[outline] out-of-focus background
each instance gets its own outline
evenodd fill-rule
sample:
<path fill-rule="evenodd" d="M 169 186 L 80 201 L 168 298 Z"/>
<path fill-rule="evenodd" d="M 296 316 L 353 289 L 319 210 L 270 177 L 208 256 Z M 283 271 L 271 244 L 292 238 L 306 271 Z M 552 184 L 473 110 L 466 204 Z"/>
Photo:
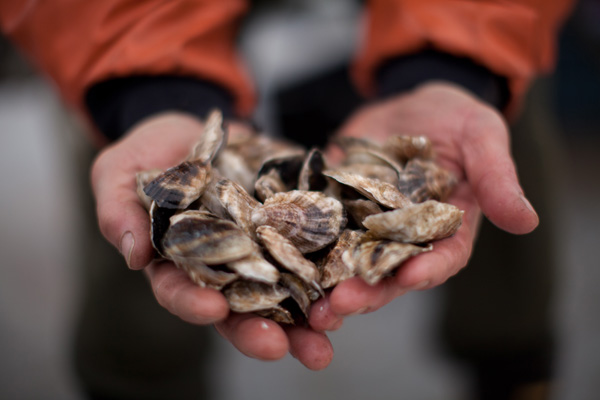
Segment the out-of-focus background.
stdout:
<path fill-rule="evenodd" d="M 0 272 L 0 399 L 86 399 L 72 367 L 74 332 L 83 295 L 83 267 L 86 262 L 86 230 L 96 228 L 85 222 L 84 213 L 90 206 L 86 193 L 87 163 L 91 150 L 81 123 L 64 108 L 49 82 L 35 73 L 4 39 L 0 44 Z M 544 81 L 544 102 L 549 108 L 551 128 L 558 132 L 563 157 L 556 184 L 560 194 L 558 205 L 560 265 L 553 308 L 554 321 L 558 334 L 557 374 L 552 399 L 595 399 L 600 391 L 600 342 L 596 337 L 600 329 L 599 252 L 600 200 L 600 45 L 600 2 L 582 1 L 561 35 L 559 61 L 553 78 Z M 314 398 L 348 398 L 466 399 L 469 379 L 462 365 L 446 356 L 437 340 L 440 290 L 409 293 L 376 313 L 348 319 L 341 330 L 330 335 L 336 352 L 332 366 L 318 373 L 308 371 L 290 357 L 278 363 L 265 363 L 246 358 L 213 332 L 215 349 L 211 358 L 210 379 L 215 399 Z M 351 53 L 357 37 L 358 10 L 338 2 L 313 2 L 310 12 L 300 7 L 258 14 L 245 28 L 247 38 L 242 44 L 264 97 L 256 116 L 267 130 L 277 131 L 271 104 L 275 86 L 303 77 L 312 67 L 306 63 L 317 58 L 323 68 L 334 66 Z"/>

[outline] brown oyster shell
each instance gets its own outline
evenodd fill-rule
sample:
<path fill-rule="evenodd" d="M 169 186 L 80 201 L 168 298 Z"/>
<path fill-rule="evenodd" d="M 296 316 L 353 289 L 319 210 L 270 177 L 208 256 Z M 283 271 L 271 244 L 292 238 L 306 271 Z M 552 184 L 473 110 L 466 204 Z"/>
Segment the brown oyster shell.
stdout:
<path fill-rule="evenodd" d="M 343 253 L 342 259 L 349 269 L 353 270 L 366 282 L 370 285 L 374 285 L 398 267 L 406 260 L 416 255 L 433 249 L 432 245 L 423 247 L 407 243 L 403 243 L 386 240 L 377 240 L 373 241 L 363 241 Z"/>
<path fill-rule="evenodd" d="M 186 161 L 174 167 L 168 169 L 145 186 L 144 193 L 155 201 L 160 208 L 169 208 L 184 209 L 201 196 L 211 178 L 211 167 L 197 160 L 195 161 Z"/>
<path fill-rule="evenodd" d="M 280 276 L 279 270 L 265 259 L 260 252 L 254 252 L 248 256 L 234 261 L 229 262 L 226 264 L 228 268 L 234 271 L 242 277 L 248 280 L 257 281 L 274 284 L 279 280 Z"/>
<path fill-rule="evenodd" d="M 268 225 L 276 228 L 277 232 L 289 240 L 301 253 L 309 253 L 321 249 L 336 240 L 341 230 L 347 222 L 342 204 L 337 200 L 318 192 L 293 190 L 288 192 L 278 193 L 267 199 L 263 205 L 255 210 L 252 215 L 252 222 L 257 226 Z"/>
<path fill-rule="evenodd" d="M 201 259 L 192 257 L 182 257 L 172 256 L 172 259 L 179 268 L 185 271 L 193 282 L 202 287 L 209 287 L 219 290 L 228 284 L 234 281 L 238 278 L 238 274 L 233 272 L 215 269 L 205 264 Z"/>
<path fill-rule="evenodd" d="M 324 289 L 332 287 L 336 285 L 340 282 L 349 278 L 355 275 L 355 271 L 347 264 L 342 261 L 342 256 L 345 251 L 352 248 L 357 245 L 363 235 L 363 232 L 354 230 L 345 229 L 338 239 L 335 245 L 328 253 L 324 260 L 319 266 L 321 277 L 320 285 Z"/>
<path fill-rule="evenodd" d="M 379 205 L 373 201 L 366 199 L 362 199 L 342 199 L 342 203 L 344 206 L 347 212 L 359 228 L 364 228 L 362 222 L 366 217 L 383 212 L 383 211 Z"/>
<path fill-rule="evenodd" d="M 289 290 L 280 285 L 272 285 L 259 282 L 255 282 L 242 280 L 237 280 L 223 290 L 223 292 L 227 300 L 232 311 L 237 312 L 253 312 L 261 310 L 266 310 L 277 306 L 282 301 L 290 296 Z"/>
<path fill-rule="evenodd" d="M 418 203 L 408 207 L 369 216 L 363 222 L 369 233 L 376 237 L 409 243 L 424 243 L 442 239 L 454 234 L 461 225 L 463 212 L 453 205 L 431 200 L 422 203 Z"/>
<path fill-rule="evenodd" d="M 388 152 L 392 154 L 402 162 L 415 158 L 430 159 L 433 157 L 433 148 L 430 140 L 424 136 L 401 136 L 398 135 L 394 136 L 390 136 L 385 142 L 384 147 Z"/>
<path fill-rule="evenodd" d="M 254 224 L 252 221 L 252 214 L 255 209 L 261 206 L 261 203 L 249 195 L 242 186 L 228 179 L 221 179 L 216 185 L 216 191 L 218 199 L 229 215 L 246 234 L 254 239 L 256 238 Z"/>
<path fill-rule="evenodd" d="M 350 187 L 369 199 L 385 207 L 393 209 L 406 207 L 413 203 L 392 184 L 374 179 L 367 178 L 355 173 L 351 173 L 337 170 L 325 170 L 323 174 L 342 184 Z"/>
<path fill-rule="evenodd" d="M 171 217 L 170 226 L 163 239 L 164 254 L 169 258 L 182 257 L 182 258 L 191 257 L 196 258 L 206 264 L 211 265 L 221 264 L 241 259 L 255 252 L 257 248 L 256 244 L 233 222 L 216 218 L 199 211 L 186 211 Z"/>
<path fill-rule="evenodd" d="M 299 250 L 285 237 L 278 233 L 276 229 L 267 225 L 257 227 L 257 234 L 260 240 L 271 256 L 285 269 L 294 273 L 298 276 L 305 282 L 320 291 L 322 291 L 318 283 L 320 279 L 319 272 L 315 264 L 305 258 Z"/>
<path fill-rule="evenodd" d="M 326 165 L 324 157 L 321 151 L 316 148 L 312 148 L 305 158 L 298 178 L 298 190 L 309 191 L 321 191 L 326 189 L 328 182 L 321 172 L 325 169 Z"/>
<path fill-rule="evenodd" d="M 431 199 L 441 201 L 445 201 L 449 196 L 456 183 L 456 179 L 452 173 L 442 168 L 432 161 L 428 160 L 413 159 L 407 163 L 404 170 L 399 174 L 397 187 L 400 191 L 407 196 L 414 202 L 422 202 Z"/>
<path fill-rule="evenodd" d="M 203 164 L 209 164 L 214 160 L 225 145 L 227 140 L 227 135 L 223 125 L 223 117 L 221 112 L 217 110 L 213 110 L 206 119 L 202 135 L 200 140 L 192 152 L 189 160 L 196 160 Z"/>
<path fill-rule="evenodd" d="M 152 198 L 148 196 L 144 193 L 144 187 L 150 182 L 159 176 L 163 171 L 159 169 L 150 169 L 152 170 L 143 171 L 136 173 L 136 190 L 138 197 L 144 206 L 146 210 L 149 210 L 152 203 Z"/>

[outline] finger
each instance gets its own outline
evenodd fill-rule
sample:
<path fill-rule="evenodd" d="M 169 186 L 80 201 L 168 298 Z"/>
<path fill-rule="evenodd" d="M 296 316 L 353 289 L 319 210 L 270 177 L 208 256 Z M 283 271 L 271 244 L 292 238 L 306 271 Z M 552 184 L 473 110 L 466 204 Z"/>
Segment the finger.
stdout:
<path fill-rule="evenodd" d="M 510 153 L 507 128 L 499 117 L 493 113 L 479 113 L 474 117 L 468 118 L 464 128 L 465 135 L 460 146 L 462 150 L 466 177 L 472 186 L 484 214 L 496 225 L 500 228 L 514 234 L 523 234 L 532 231 L 539 224 L 539 218 L 531 205 L 524 195 L 518 180 L 515 166 Z"/>
<path fill-rule="evenodd" d="M 333 291 L 330 297 L 330 304 L 332 312 L 342 315 L 348 315 L 372 312 L 387 304 L 397 297 L 409 291 L 431 288 L 444 282 L 465 266 L 470 255 L 479 220 L 479 209 L 468 185 L 464 183 L 457 187 L 451 201 L 460 209 L 465 211 L 462 225 L 455 235 L 449 238 L 434 242 L 434 248 L 432 252 L 423 253 L 408 260 L 399 267 L 394 276 L 385 279 L 373 286 L 369 285 L 358 277 L 347 280 L 339 284 Z"/>
<path fill-rule="evenodd" d="M 191 281 L 185 272 L 177 268 L 172 262 L 163 261 L 151 263 L 145 270 L 150 282 L 155 296 L 160 305 L 173 314 L 190 323 L 203 325 L 222 320 L 227 317 L 229 310 L 228 303 L 222 294 L 216 290 L 208 288 L 202 288 Z"/>
<path fill-rule="evenodd" d="M 192 144 L 200 138 L 202 131 L 202 124 L 194 118 L 182 114 L 166 113 L 151 118 L 133 129 L 120 141 L 104 150 L 95 161 L 91 173 L 91 181 L 97 205 L 97 212 L 100 230 L 110 243 L 120 250 L 131 269 L 141 269 L 151 261 L 154 254 L 149 235 L 150 228 L 148 214 L 138 198 L 136 190 L 136 173 L 153 168 L 163 169 L 175 165 L 186 157 Z"/>
<path fill-rule="evenodd" d="M 330 297 L 328 294 L 327 296 L 316 301 L 311 307 L 309 315 L 309 322 L 311 327 L 317 331 L 334 331 L 342 327 L 343 319 L 339 314 L 334 313 L 329 303 Z"/>
<path fill-rule="evenodd" d="M 289 342 L 286 334 L 282 328 L 274 321 L 260 317 L 250 313 L 244 314 L 239 314 L 233 313 L 224 321 L 220 322 L 215 325 L 218 332 L 229 341 L 242 353 L 250 357 L 266 361 L 282 359 L 288 352 L 289 348 Z"/>
<path fill-rule="evenodd" d="M 330 306 L 333 312 L 340 315 L 346 316 L 366 313 L 374 311 L 406 292 L 406 289 L 392 284 L 389 279 L 385 279 L 374 285 L 369 285 L 359 277 L 354 277 L 338 284 L 331 294 Z"/>
<path fill-rule="evenodd" d="M 398 270 L 392 279 L 398 286 L 409 289 L 427 289 L 441 284 L 465 267 L 470 257 L 480 221 L 480 212 L 475 198 L 469 185 L 464 182 L 457 186 L 453 195 L 449 201 L 464 212 L 462 224 L 458 231 L 451 237 L 433 242 L 433 251 L 421 254 L 408 260 Z"/>
<path fill-rule="evenodd" d="M 298 326 L 287 326 L 285 330 L 289 338 L 290 348 L 290 353 L 305 366 L 310 369 L 315 371 L 324 369 L 330 364 L 333 358 L 333 348 L 330 341 L 324 333 L 315 331 L 309 328 Z"/>

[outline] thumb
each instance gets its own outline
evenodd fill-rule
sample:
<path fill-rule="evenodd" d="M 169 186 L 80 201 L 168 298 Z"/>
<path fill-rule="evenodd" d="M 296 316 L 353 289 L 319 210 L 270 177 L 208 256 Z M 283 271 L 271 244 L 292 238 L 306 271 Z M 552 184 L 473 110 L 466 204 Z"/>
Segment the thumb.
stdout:
<path fill-rule="evenodd" d="M 465 137 L 461 144 L 463 154 L 466 177 L 473 189 L 482 211 L 490 221 L 500 228 L 510 233 L 517 234 L 523 234 L 528 233 L 535 229 L 539 223 L 539 218 L 533 207 L 526 198 L 519 183 L 514 162 L 510 153 L 508 129 L 501 118 L 492 112 L 488 114 L 480 114 L 468 120 L 465 125 Z"/>
<path fill-rule="evenodd" d="M 188 155 L 192 144 L 196 142 L 202 133 L 202 124 L 196 119 L 179 113 L 166 113 L 148 119 L 131 130 L 119 142 L 103 150 L 92 166 L 91 177 L 93 191 L 96 199 L 98 220 L 100 229 L 105 238 L 117 248 L 125 258 L 129 267 L 133 269 L 141 269 L 151 262 L 154 252 L 150 239 L 150 225 L 148 213 L 139 200 L 136 189 L 136 173 L 154 168 L 166 168 L 175 165 Z"/>
<path fill-rule="evenodd" d="M 130 159 L 123 159 L 109 150 L 101 154 L 96 161 L 92 169 L 92 185 L 95 196 L 98 221 L 100 230 L 105 238 L 120 251 L 130 269 L 141 269 L 151 262 L 154 254 L 150 239 L 150 226 L 148 213 L 137 198 L 135 177 L 136 171 Z"/>

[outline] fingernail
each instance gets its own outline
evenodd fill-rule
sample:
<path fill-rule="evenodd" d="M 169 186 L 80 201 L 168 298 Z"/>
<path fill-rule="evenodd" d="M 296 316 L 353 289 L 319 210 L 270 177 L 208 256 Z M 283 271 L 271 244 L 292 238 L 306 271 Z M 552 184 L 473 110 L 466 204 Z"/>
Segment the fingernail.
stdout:
<path fill-rule="evenodd" d="M 537 214 L 535 210 L 531 204 L 526 197 L 522 194 L 518 195 L 525 206 L 529 211 L 537 216 Z"/>
<path fill-rule="evenodd" d="M 334 323 L 330 328 L 329 330 L 331 331 L 335 331 L 341 328 L 343 324 L 343 319 L 340 319 Z"/>
<path fill-rule="evenodd" d="M 128 267 L 131 268 L 131 259 L 133 251 L 135 244 L 135 240 L 133 235 L 130 231 L 126 231 L 123 235 L 121 239 L 120 246 L 120 253 L 124 256 Z"/>
<path fill-rule="evenodd" d="M 370 309 L 369 305 L 364 307 L 359 309 L 349 314 L 348 315 L 348 316 L 352 316 L 362 314 L 368 313 Z"/>

